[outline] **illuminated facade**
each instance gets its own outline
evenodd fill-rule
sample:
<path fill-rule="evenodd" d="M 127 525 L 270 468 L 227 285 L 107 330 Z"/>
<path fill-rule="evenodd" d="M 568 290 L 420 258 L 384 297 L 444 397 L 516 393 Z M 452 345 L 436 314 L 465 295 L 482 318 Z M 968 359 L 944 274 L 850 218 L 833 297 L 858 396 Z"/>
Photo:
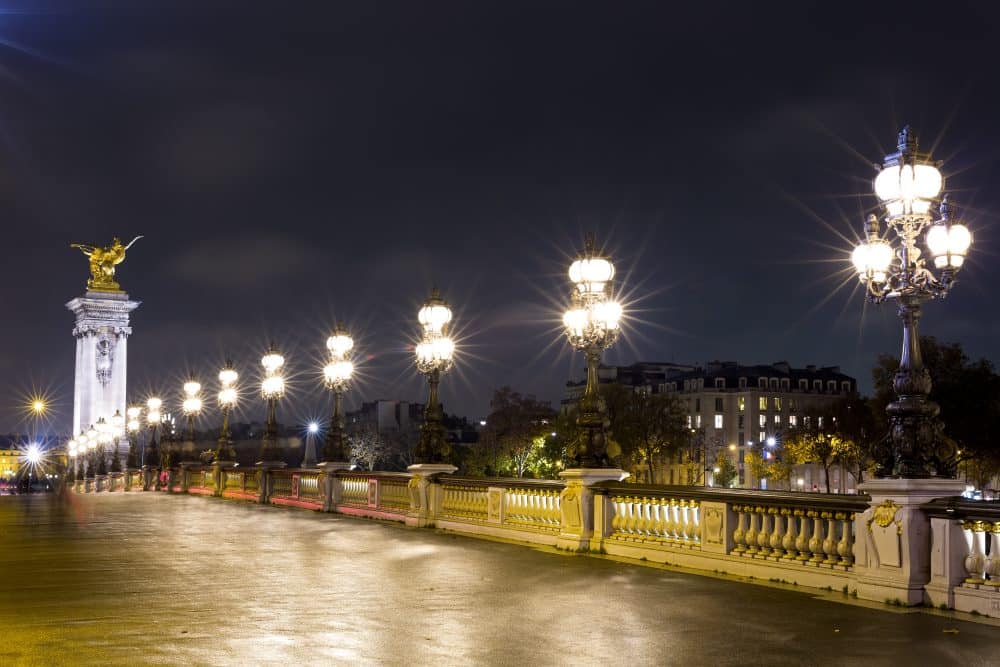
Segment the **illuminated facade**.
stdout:
<path fill-rule="evenodd" d="M 12 448 L 8 449 L 0 449 L 0 479 L 8 481 L 16 477 L 22 463 L 23 453 L 17 449 Z"/>

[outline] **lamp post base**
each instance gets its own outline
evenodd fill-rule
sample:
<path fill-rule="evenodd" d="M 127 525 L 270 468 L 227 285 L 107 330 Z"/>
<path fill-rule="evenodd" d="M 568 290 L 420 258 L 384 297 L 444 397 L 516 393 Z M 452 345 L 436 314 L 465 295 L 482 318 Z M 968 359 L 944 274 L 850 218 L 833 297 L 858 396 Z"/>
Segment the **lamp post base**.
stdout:
<path fill-rule="evenodd" d="M 567 482 L 560 496 L 561 516 L 561 530 L 556 543 L 556 548 L 576 552 L 590 550 L 595 527 L 603 533 L 603 524 L 608 521 L 607 517 L 595 515 L 593 485 L 606 481 L 623 481 L 630 474 L 617 468 L 572 468 L 560 472 L 559 476 Z"/>
<path fill-rule="evenodd" d="M 434 490 L 440 490 L 439 485 L 432 485 L 434 478 L 442 474 L 451 474 L 458 470 L 456 466 L 440 463 L 420 463 L 408 466 L 407 470 L 411 475 L 408 487 L 410 498 L 410 510 L 405 520 L 406 526 L 421 527 L 433 527 L 440 503 L 439 494 Z"/>

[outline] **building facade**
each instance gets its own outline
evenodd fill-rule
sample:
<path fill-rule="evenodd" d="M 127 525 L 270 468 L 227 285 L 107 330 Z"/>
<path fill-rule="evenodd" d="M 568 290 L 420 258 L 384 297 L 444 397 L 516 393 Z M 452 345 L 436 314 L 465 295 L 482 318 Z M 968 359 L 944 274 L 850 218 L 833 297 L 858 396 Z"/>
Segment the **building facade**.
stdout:
<path fill-rule="evenodd" d="M 642 362 L 625 367 L 602 367 L 598 373 L 602 383 L 614 382 L 644 392 L 673 394 L 684 403 L 686 425 L 698 441 L 697 461 L 705 465 L 706 482 L 713 484 L 713 463 L 720 452 L 730 457 L 738 472 L 737 483 L 741 486 L 757 485 L 745 463 L 747 453 L 754 450 L 767 452 L 769 442 L 776 444 L 787 429 L 813 426 L 822 428 L 823 415 L 829 412 L 835 404 L 857 390 L 857 380 L 844 374 L 835 366 L 794 368 L 784 361 L 766 365 L 742 365 L 736 362 L 713 361 L 702 367 Z M 664 465 L 654 479 L 646 479 L 648 472 L 637 468 L 635 474 L 648 483 L 685 484 L 695 483 L 693 467 L 678 462 Z M 584 383 L 568 382 L 562 410 L 572 409 L 582 394 Z"/>

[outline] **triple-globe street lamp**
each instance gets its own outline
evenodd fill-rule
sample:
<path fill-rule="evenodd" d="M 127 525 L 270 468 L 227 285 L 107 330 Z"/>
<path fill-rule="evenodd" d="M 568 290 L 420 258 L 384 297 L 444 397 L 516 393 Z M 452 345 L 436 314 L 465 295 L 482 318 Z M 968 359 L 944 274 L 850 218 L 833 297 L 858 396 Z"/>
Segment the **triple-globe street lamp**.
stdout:
<path fill-rule="evenodd" d="M 162 421 L 162 416 L 161 412 L 162 404 L 162 399 L 154 396 L 149 398 L 147 401 L 146 422 L 150 432 L 150 437 L 143 453 L 143 462 L 144 466 L 151 469 L 160 467 L 160 459 L 157 440 L 158 428 Z"/>
<path fill-rule="evenodd" d="M 343 395 L 349 386 L 354 369 L 350 354 L 354 346 L 354 341 L 346 329 L 338 325 L 326 343 L 330 356 L 330 360 L 323 369 L 325 386 L 333 393 L 333 410 L 324 443 L 323 458 L 324 463 L 347 462 L 348 455 L 344 434 L 344 418 L 342 408 Z"/>
<path fill-rule="evenodd" d="M 604 350 L 612 345 L 618 338 L 623 308 L 612 296 L 611 286 L 615 273 L 613 263 L 597 250 L 594 237 L 587 236 L 584 252 L 570 265 L 569 276 L 573 284 L 569 309 L 564 313 L 563 322 L 568 340 L 573 347 L 584 352 L 587 363 L 587 380 L 585 392 L 580 400 L 577 421 L 580 431 L 576 440 L 569 446 L 568 456 L 574 466 L 582 468 L 606 468 L 614 466 L 607 454 L 607 432 L 608 422 L 605 403 L 599 392 L 598 369 Z"/>
<path fill-rule="evenodd" d="M 267 416 L 261 450 L 261 461 L 267 463 L 278 463 L 280 458 L 277 446 L 277 432 L 276 407 L 277 401 L 285 394 L 285 383 L 281 371 L 285 361 L 273 342 L 261 360 L 265 373 L 261 386 L 261 395 L 267 405 Z"/>
<path fill-rule="evenodd" d="M 418 320 L 423 328 L 422 337 L 415 350 L 417 370 L 428 377 L 429 394 L 419 440 L 414 453 L 415 461 L 419 463 L 446 463 L 451 449 L 445 439 L 445 428 L 443 422 L 443 411 L 438 399 L 438 389 L 441 374 L 446 372 L 452 367 L 455 347 L 454 342 L 448 334 L 449 325 L 452 318 L 452 312 L 435 287 L 430 296 L 418 313 Z"/>
<path fill-rule="evenodd" d="M 215 457 L 215 462 L 231 462 L 235 457 L 230 436 L 229 425 L 229 420 L 231 412 L 236 406 L 238 399 L 238 392 L 236 384 L 239 376 L 231 360 L 227 360 L 224 367 L 220 371 L 218 376 L 220 387 L 217 399 L 223 417 Z"/>
<path fill-rule="evenodd" d="M 968 228 L 954 219 L 954 212 L 946 194 L 933 213 L 944 182 L 938 166 L 929 155 L 918 151 L 917 137 L 905 126 L 898 136 L 897 151 L 885 157 L 874 183 L 874 191 L 885 207 L 885 223 L 896 238 L 882 237 L 879 215 L 869 215 L 864 228 L 865 238 L 854 250 L 852 260 L 869 302 L 877 303 L 896 298 L 903 326 L 903 341 L 900 366 L 892 381 L 897 398 L 887 408 L 891 428 L 889 438 L 877 448 L 876 457 L 880 476 L 911 477 L 955 477 L 957 457 L 955 444 L 943 436 L 941 423 L 937 418 L 940 407 L 928 398 L 932 380 L 923 363 L 919 342 L 918 325 L 923 303 L 932 299 L 946 297 L 973 241 Z M 930 261 L 924 258 L 918 243 L 924 233 Z"/>

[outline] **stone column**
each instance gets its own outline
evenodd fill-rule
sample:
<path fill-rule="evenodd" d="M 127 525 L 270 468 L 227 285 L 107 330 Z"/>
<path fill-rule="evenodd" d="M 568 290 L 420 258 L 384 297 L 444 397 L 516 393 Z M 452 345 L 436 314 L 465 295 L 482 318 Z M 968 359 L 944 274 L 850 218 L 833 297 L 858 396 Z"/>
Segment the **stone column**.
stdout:
<path fill-rule="evenodd" d="M 84 296 L 69 301 L 66 306 L 76 317 L 73 333 L 76 339 L 76 367 L 75 371 L 73 429 L 74 435 L 96 423 L 101 416 L 109 421 L 116 411 L 123 415 L 126 411 L 127 338 L 131 333 L 129 314 L 141 304 L 137 301 L 132 301 L 125 292 L 88 290 Z"/>
<path fill-rule="evenodd" d="M 338 471 L 351 469 L 350 463 L 346 462 L 323 462 L 317 464 L 322 474 L 321 479 L 323 498 L 323 512 L 334 512 L 342 496 L 342 485 L 336 474 Z"/>
<path fill-rule="evenodd" d="M 858 596 L 863 599 L 882 602 L 899 600 L 904 606 L 922 604 L 926 598 L 924 588 L 931 580 L 931 523 L 921 506 L 937 498 L 957 496 L 966 488 L 961 480 L 936 478 L 906 479 L 888 478 L 864 482 L 858 489 L 871 495 L 871 507 L 855 518 L 855 568 Z"/>
<path fill-rule="evenodd" d="M 630 474 L 615 468 L 572 468 L 559 473 L 566 483 L 561 495 L 561 530 L 556 543 L 557 548 L 572 551 L 585 551 L 590 549 L 595 527 L 594 498 L 593 485 L 605 481 L 622 481 Z M 600 516 L 601 525 L 607 522 Z"/>

